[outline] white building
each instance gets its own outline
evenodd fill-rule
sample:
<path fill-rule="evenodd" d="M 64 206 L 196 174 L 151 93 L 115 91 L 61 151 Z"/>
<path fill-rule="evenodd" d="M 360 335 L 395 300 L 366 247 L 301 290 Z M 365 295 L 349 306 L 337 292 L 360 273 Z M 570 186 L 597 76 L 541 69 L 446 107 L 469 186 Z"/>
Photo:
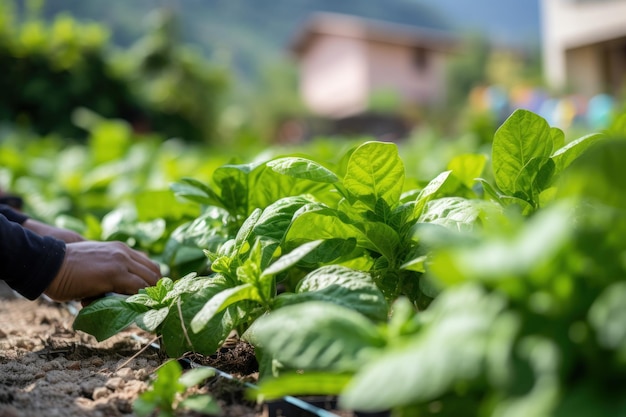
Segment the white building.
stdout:
<path fill-rule="evenodd" d="M 590 96 L 600 93 L 618 95 L 626 93 L 626 0 L 541 0 L 542 12 L 543 51 L 544 71 L 547 81 L 552 88 L 559 90 L 565 90 Z"/>

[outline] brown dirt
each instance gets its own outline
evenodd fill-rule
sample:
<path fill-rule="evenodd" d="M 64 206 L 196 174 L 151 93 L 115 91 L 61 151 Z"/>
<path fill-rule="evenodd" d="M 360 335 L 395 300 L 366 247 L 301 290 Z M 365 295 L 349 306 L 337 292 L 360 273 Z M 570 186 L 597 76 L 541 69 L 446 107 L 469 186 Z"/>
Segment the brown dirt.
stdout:
<path fill-rule="evenodd" d="M 135 416 L 132 405 L 137 396 L 147 388 L 153 373 L 164 360 L 156 349 L 146 348 L 146 342 L 133 339 L 132 334 L 145 337 L 137 327 L 125 331 L 99 344 L 92 336 L 72 330 L 73 316 L 65 306 L 43 300 L 30 301 L 17 297 L 5 288 L 0 288 L 0 417 L 17 417 L 46 416 L 79 417 Z M 262 407 L 244 401 L 241 387 L 233 387 L 231 382 L 219 382 L 215 380 L 198 390 L 212 393 L 222 405 L 222 417 L 259 417 L 263 415 Z M 213 366 L 223 365 L 240 374 L 249 374 L 253 366 L 252 349 L 239 341 L 232 346 L 226 346 L 213 357 L 205 358 L 208 362 L 213 361 Z M 197 417 L 197 413 L 183 412 L 176 416 Z M 254 374 L 244 376 L 253 380 Z"/>
<path fill-rule="evenodd" d="M 42 299 L 31 301 L 20 298 L 0 280 L 0 417 L 105 417 L 134 416 L 133 401 L 148 388 L 156 370 L 167 359 L 159 350 L 149 346 L 152 336 L 135 327 L 130 328 L 103 342 L 97 342 L 93 336 L 72 329 L 74 315 L 69 311 L 81 309 L 79 304 L 61 304 Z M 243 386 L 239 381 L 257 383 L 257 366 L 252 346 L 235 338 L 230 338 L 214 355 L 206 356 L 190 354 L 180 362 L 184 365 L 187 359 L 199 365 L 211 366 L 234 376 L 235 381 L 217 377 L 207 381 L 204 386 L 192 389 L 192 393 L 209 393 L 218 401 L 222 410 L 220 417 L 247 417 L 312 416 L 300 409 L 282 410 L 287 404 L 279 401 L 272 404 L 258 405 L 246 399 Z M 176 417 L 201 417 L 201 414 L 184 410 L 176 412 Z M 353 417 L 354 413 L 329 409 L 336 417 Z"/>

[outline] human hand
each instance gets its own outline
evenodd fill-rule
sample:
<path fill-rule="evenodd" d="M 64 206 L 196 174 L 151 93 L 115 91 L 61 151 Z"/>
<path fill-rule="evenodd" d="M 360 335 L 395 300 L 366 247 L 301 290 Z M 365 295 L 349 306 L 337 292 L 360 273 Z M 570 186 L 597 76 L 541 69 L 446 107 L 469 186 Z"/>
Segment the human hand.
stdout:
<path fill-rule="evenodd" d="M 63 241 L 66 243 L 70 243 L 83 241 L 86 239 L 79 234 L 73 231 L 65 229 L 59 228 L 46 224 L 33 219 L 29 218 L 21 225 L 25 228 L 41 236 L 50 236 Z"/>
<path fill-rule="evenodd" d="M 152 261 L 143 253 L 132 249 L 122 242 L 106 242 L 84 241 L 67 244 L 65 258 L 59 272 L 44 293 L 54 300 L 59 301 L 66 301 L 100 296 L 108 292 L 115 292 L 125 294 L 134 294 L 140 289 L 156 284 L 161 275 L 158 265 Z"/>

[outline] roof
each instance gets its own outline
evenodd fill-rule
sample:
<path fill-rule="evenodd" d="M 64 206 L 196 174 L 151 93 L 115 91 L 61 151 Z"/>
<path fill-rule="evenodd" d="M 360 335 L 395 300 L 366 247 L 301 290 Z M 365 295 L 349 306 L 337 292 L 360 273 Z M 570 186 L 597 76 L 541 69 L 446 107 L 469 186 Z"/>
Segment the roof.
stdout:
<path fill-rule="evenodd" d="M 451 51 L 457 47 L 460 41 L 458 37 L 447 31 L 408 25 L 344 14 L 319 12 L 312 15 L 295 36 L 290 46 L 291 50 L 299 55 L 306 51 L 313 39 L 319 35 L 327 35 L 361 39 L 377 42 L 389 43 L 436 50 Z"/>

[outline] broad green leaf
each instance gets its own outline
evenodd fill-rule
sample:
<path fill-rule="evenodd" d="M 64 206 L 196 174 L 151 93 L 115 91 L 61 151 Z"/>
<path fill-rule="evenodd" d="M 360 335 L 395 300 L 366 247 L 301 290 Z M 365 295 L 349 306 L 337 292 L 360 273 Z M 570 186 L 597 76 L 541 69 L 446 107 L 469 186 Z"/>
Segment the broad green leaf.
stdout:
<path fill-rule="evenodd" d="M 137 210 L 138 221 L 145 222 L 160 218 L 167 219 L 180 219 L 186 216 L 196 216 L 200 213 L 197 204 L 181 203 L 170 190 L 142 190 L 134 195 L 134 199 Z"/>
<path fill-rule="evenodd" d="M 466 154 L 462 155 L 459 155 L 453 158 L 449 163 L 447 167 L 467 188 L 472 188 L 476 178 L 482 174 L 487 161 L 487 156 L 482 154 Z"/>
<path fill-rule="evenodd" d="M 139 289 L 139 293 L 129 296 L 125 301 L 129 303 L 133 303 L 142 305 L 150 308 L 158 306 L 161 304 L 161 301 L 155 300 L 146 293 L 144 289 Z"/>
<path fill-rule="evenodd" d="M 356 311 L 328 302 L 311 301 L 310 302 L 283 307 L 257 319 L 243 336 L 254 345 L 260 346 L 264 351 L 279 359 L 282 364 L 290 368 L 297 369 L 348 371 L 357 369 L 369 360 L 372 354 L 386 344 L 374 323 Z"/>
<path fill-rule="evenodd" d="M 496 132 L 493 143 L 492 152 L 492 162 L 496 183 L 500 190 L 509 195 L 515 195 L 519 192 L 532 196 L 531 190 L 525 187 L 532 182 L 523 177 L 528 174 L 524 169 L 533 158 L 548 158 L 553 152 L 553 143 L 550 127 L 545 119 L 527 110 L 518 109 L 510 116 Z"/>
<path fill-rule="evenodd" d="M 571 229 L 572 220 L 571 215 L 567 207 L 555 206 L 539 212 L 513 236 L 495 236 L 472 246 L 438 251 L 434 255 L 429 269 L 437 279 L 446 284 L 452 284 L 470 280 L 474 280 L 496 284 L 508 280 L 514 280 L 518 277 L 552 262 L 556 254 L 561 250 L 573 233 Z"/>
<path fill-rule="evenodd" d="M 392 263 L 394 263 L 397 257 L 400 247 L 400 238 L 397 231 L 384 223 L 372 222 L 366 222 L 357 225 L 358 227 L 363 233 L 365 239 L 358 240 L 358 242 L 361 246 L 381 254 Z"/>
<path fill-rule="evenodd" d="M 157 370 L 156 378 L 151 387 L 140 395 L 133 405 L 135 413 L 141 416 L 147 416 L 153 414 L 155 410 L 159 410 L 161 415 L 173 415 L 173 408 L 177 394 L 181 393 L 185 390 L 185 386 L 178 381 L 182 373 L 182 366 L 175 360 L 169 360 Z"/>
<path fill-rule="evenodd" d="M 483 188 L 484 192 L 490 197 L 496 201 L 502 204 L 502 200 L 503 194 L 485 179 L 481 178 L 476 178 L 476 181 L 480 183 Z"/>
<path fill-rule="evenodd" d="M 164 277 L 159 280 L 155 286 L 150 287 L 146 287 L 144 290 L 147 295 L 154 300 L 159 302 L 163 300 L 163 299 L 171 289 L 173 289 L 174 284 L 171 278 Z"/>
<path fill-rule="evenodd" d="M 275 275 L 288 269 L 296 264 L 302 259 L 316 249 L 324 241 L 320 240 L 315 240 L 317 241 L 308 242 L 298 247 L 287 254 L 282 256 L 278 259 L 262 272 L 263 276 L 271 275 Z"/>
<path fill-rule="evenodd" d="M 220 406 L 218 402 L 212 396 L 208 394 L 195 394 L 189 396 L 185 398 L 179 403 L 179 407 L 195 411 L 204 415 L 219 415 L 222 411 Z"/>
<path fill-rule="evenodd" d="M 74 330 L 81 330 L 94 336 L 98 341 L 102 341 L 120 332 L 130 325 L 134 323 L 137 317 L 146 312 L 149 308 L 143 305 L 134 303 L 127 303 L 123 298 L 112 296 L 102 298 L 81 309 L 74 321 L 73 326 Z"/>
<path fill-rule="evenodd" d="M 555 164 L 552 159 L 542 160 L 543 163 L 534 175 L 533 182 L 533 191 L 535 194 L 534 199 L 536 199 L 539 194 L 550 186 L 555 172 Z"/>
<path fill-rule="evenodd" d="M 254 185 L 250 190 L 250 198 L 249 203 L 251 207 L 265 208 L 280 199 L 285 197 L 307 195 L 313 195 L 321 201 L 335 201 L 336 197 L 330 196 L 328 191 L 331 186 L 329 183 L 317 182 L 305 179 L 292 177 L 278 173 L 266 166 L 264 170 L 259 170 Z"/>
<path fill-rule="evenodd" d="M 136 320 L 136 324 L 141 328 L 149 332 L 154 332 L 161 324 L 165 319 L 169 311 L 169 307 L 165 307 L 155 310 L 150 310 L 140 316 Z"/>
<path fill-rule="evenodd" d="M 595 331 L 596 336 L 599 344 L 606 349 L 626 351 L 626 306 L 623 299 L 626 295 L 626 282 L 617 282 L 607 287 L 594 302 L 589 311 L 589 321 Z"/>
<path fill-rule="evenodd" d="M 420 272 L 425 273 L 425 264 L 427 260 L 427 255 L 421 255 L 417 257 L 404 262 L 400 267 L 400 269 L 403 269 L 416 272 Z"/>
<path fill-rule="evenodd" d="M 555 169 L 556 173 L 560 173 L 565 169 L 577 158 L 588 149 L 591 145 L 604 138 L 603 134 L 596 133 L 587 135 L 570 142 L 556 150 L 551 157 L 555 164 Z"/>
<path fill-rule="evenodd" d="M 565 136 L 564 132 L 560 129 L 556 127 L 551 127 L 550 130 L 550 135 L 552 139 L 553 145 L 553 150 L 557 150 L 564 146 L 565 140 Z"/>
<path fill-rule="evenodd" d="M 282 241 L 284 235 L 288 229 L 294 215 L 296 211 L 311 201 L 303 197 L 297 196 L 281 198 L 265 208 L 253 227 L 253 231 L 256 236 L 262 236 L 271 238 L 278 242 Z"/>
<path fill-rule="evenodd" d="M 178 227 L 171 233 L 164 249 L 162 257 L 167 263 L 172 264 L 178 255 L 184 256 L 184 252 L 189 251 L 193 251 L 195 257 L 199 258 L 204 257 L 202 249 L 215 253 L 222 244 L 235 235 L 235 230 L 239 228 L 232 217 L 223 209 L 215 207 L 210 207 L 192 221 L 183 224 Z"/>
<path fill-rule="evenodd" d="M 318 395 L 337 395 L 341 393 L 352 377 L 352 375 L 342 373 L 307 372 L 303 373 L 285 373 L 277 378 L 263 379 L 259 386 L 259 390 L 252 393 L 261 400 L 265 401 L 280 398 L 289 395 L 295 396 Z"/>
<path fill-rule="evenodd" d="M 421 214 L 426 204 L 433 198 L 448 179 L 452 172 L 453 171 L 448 170 L 441 173 L 427 184 L 417 197 L 413 215 L 414 218 L 418 218 Z"/>
<path fill-rule="evenodd" d="M 558 197 L 573 197 L 589 201 L 593 201 L 622 210 L 626 210 L 626 194 L 624 190 L 624 178 L 626 178 L 626 141 L 621 139 L 601 140 L 581 155 L 563 174 L 558 186 Z"/>
<path fill-rule="evenodd" d="M 404 165 L 398 154 L 397 146 L 391 143 L 373 142 L 366 142 L 355 150 L 351 155 L 343 182 L 344 187 L 355 197 L 373 211 L 378 198 L 382 198 L 388 203 L 390 207 L 394 207 L 398 204 L 403 188 L 405 176 Z"/>
<path fill-rule="evenodd" d="M 389 307 L 384 296 L 373 281 L 369 274 L 361 271 L 357 271 L 340 265 L 331 265 L 318 268 L 305 276 L 299 283 L 295 294 L 284 293 L 276 298 L 277 307 L 316 300 L 330 302 L 350 308 L 376 321 L 384 321 L 387 317 Z"/>
<path fill-rule="evenodd" d="M 195 293 L 204 288 L 226 285 L 223 277 L 217 274 L 214 274 L 209 277 L 197 277 L 195 271 L 174 282 L 174 287 L 167 293 L 162 302 L 170 302 L 180 295 L 187 293 Z"/>
<path fill-rule="evenodd" d="M 232 164 L 227 164 L 220 167 L 214 171 L 213 178 L 214 183 L 220 188 L 220 197 L 226 209 L 232 213 L 238 213 L 245 216 L 250 214 L 256 207 L 250 205 L 249 196 L 252 187 L 255 186 L 253 172 L 257 169 L 264 169 L 263 163 L 252 163 L 250 164 L 242 164 L 238 165 Z"/>
<path fill-rule="evenodd" d="M 442 293 L 426 311 L 422 312 L 426 325 L 407 342 L 386 350 L 379 356 L 365 363 L 346 388 L 340 397 L 340 407 L 365 411 L 382 411 L 396 407 L 438 399 L 457 382 L 470 382 L 479 377 L 484 370 L 484 366 L 490 334 L 505 305 L 504 300 L 496 295 L 488 294 L 476 287 L 462 287 Z"/>
<path fill-rule="evenodd" d="M 220 291 L 220 287 L 203 288 L 196 293 L 183 294 L 171 307 L 161 329 L 163 346 L 169 357 L 178 357 L 191 351 L 207 355 L 213 354 L 224 342 L 236 324 L 229 309 L 224 310 L 214 315 L 204 326 L 203 330 L 197 333 L 193 332 L 189 325 L 193 318 L 203 307 L 210 298 Z"/>
<path fill-rule="evenodd" d="M 234 247 L 232 247 L 232 251 L 226 251 L 222 250 L 218 253 L 221 255 L 232 256 L 234 252 L 240 252 L 244 244 L 244 242 L 248 241 L 253 234 L 254 227 L 262 215 L 262 209 L 255 209 L 246 219 L 237 233 L 234 243 Z"/>
<path fill-rule="evenodd" d="M 256 287 L 249 283 L 226 289 L 213 296 L 191 320 L 191 328 L 195 334 L 203 330 L 209 322 L 215 315 L 234 303 L 244 300 L 249 300 L 261 302 L 263 301 Z"/>
<path fill-rule="evenodd" d="M 548 188 L 552 181 L 555 168 L 554 162 L 550 158 L 543 157 L 539 158 L 531 158 L 523 168 L 516 182 L 516 187 L 519 191 L 516 192 L 514 196 L 525 200 L 534 207 L 538 207 L 539 194 L 547 188 Z"/>
<path fill-rule="evenodd" d="M 285 237 L 285 241 L 289 246 L 293 245 L 297 246 L 305 242 L 313 240 L 323 240 L 336 238 L 340 237 L 345 239 L 354 238 L 361 241 L 364 237 L 363 234 L 357 228 L 342 221 L 340 212 L 336 210 L 322 206 L 310 205 L 297 212 Z"/>
<path fill-rule="evenodd" d="M 283 157 L 268 162 L 267 166 L 280 174 L 292 176 L 292 177 L 306 179 L 318 182 L 333 183 L 338 181 L 337 177 L 333 172 L 316 162 L 300 157 Z"/>
<path fill-rule="evenodd" d="M 201 367 L 197 368 L 194 368 L 187 371 L 179 378 L 179 382 L 183 384 L 186 387 L 192 387 L 199 384 L 208 378 L 214 376 L 216 373 L 214 369 L 209 367 Z"/>
<path fill-rule="evenodd" d="M 441 225 L 456 230 L 465 231 L 472 230 L 480 214 L 480 209 L 475 201 L 457 197 L 447 197 L 434 200 L 428 203 L 426 207 L 418 221 L 425 223 L 431 223 Z"/>
<path fill-rule="evenodd" d="M 170 187 L 175 196 L 202 204 L 211 205 L 216 205 L 222 208 L 224 205 L 217 193 L 200 181 L 190 178 L 182 178 L 179 182 L 173 183 Z"/>
<path fill-rule="evenodd" d="M 341 238 L 332 238 L 321 241 L 320 245 L 315 248 L 304 256 L 302 260 L 303 264 L 318 266 L 316 265 L 330 263 L 342 257 L 352 254 L 356 247 L 356 239 L 352 238 L 345 239 Z"/>

